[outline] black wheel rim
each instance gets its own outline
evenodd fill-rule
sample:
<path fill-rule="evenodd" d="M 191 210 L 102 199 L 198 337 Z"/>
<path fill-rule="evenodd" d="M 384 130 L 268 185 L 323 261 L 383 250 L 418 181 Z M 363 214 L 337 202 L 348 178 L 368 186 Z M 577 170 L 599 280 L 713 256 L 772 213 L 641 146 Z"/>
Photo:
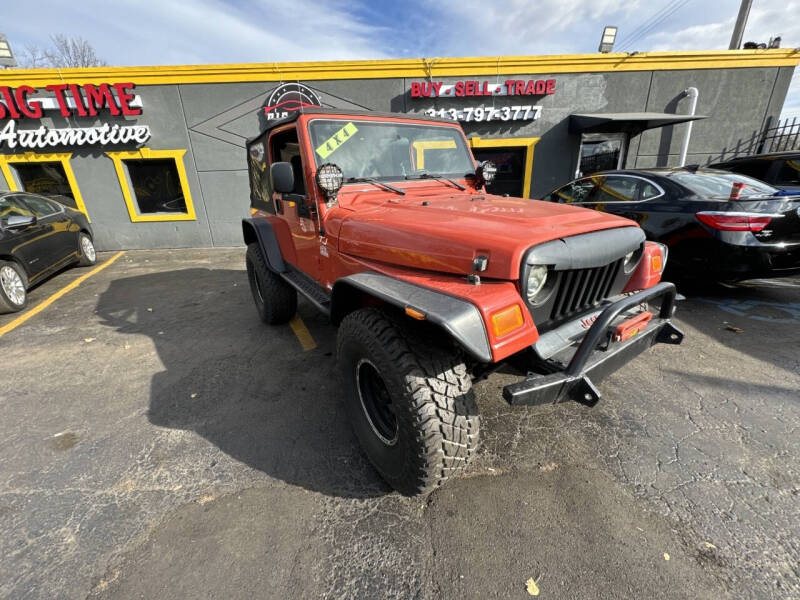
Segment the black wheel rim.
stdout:
<path fill-rule="evenodd" d="M 370 425 L 377 437 L 386 445 L 394 445 L 398 439 L 399 428 L 394 406 L 387 387 L 377 368 L 369 360 L 363 359 L 357 364 L 356 373 L 358 391 L 362 407 Z"/>

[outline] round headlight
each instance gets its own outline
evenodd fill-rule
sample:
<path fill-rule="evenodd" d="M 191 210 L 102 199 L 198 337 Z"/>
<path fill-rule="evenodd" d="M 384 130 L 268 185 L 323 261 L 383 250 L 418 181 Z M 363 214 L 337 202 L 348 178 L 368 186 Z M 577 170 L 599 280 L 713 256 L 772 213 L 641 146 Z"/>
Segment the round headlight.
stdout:
<path fill-rule="evenodd" d="M 626 266 L 628 266 L 633 258 L 634 254 L 634 251 L 632 251 L 625 255 L 624 264 Z"/>
<path fill-rule="evenodd" d="M 547 279 L 547 267 L 543 265 L 535 265 L 537 266 L 532 266 L 528 273 L 526 292 L 526 296 L 529 303 L 534 303 L 536 297 L 543 288 Z"/>
<path fill-rule="evenodd" d="M 341 168 L 332 163 L 326 163 L 319 167 L 316 174 L 316 180 L 318 185 L 327 196 L 332 196 L 336 194 L 342 186 L 343 182 L 343 174 Z"/>

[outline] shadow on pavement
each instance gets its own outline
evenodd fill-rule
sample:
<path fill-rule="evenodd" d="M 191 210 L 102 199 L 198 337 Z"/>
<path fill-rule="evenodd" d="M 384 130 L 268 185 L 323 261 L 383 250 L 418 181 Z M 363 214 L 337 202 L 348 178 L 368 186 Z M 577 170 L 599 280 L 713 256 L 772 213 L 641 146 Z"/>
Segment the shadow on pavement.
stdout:
<path fill-rule="evenodd" d="M 752 357 L 794 372 L 797 368 L 797 355 L 800 348 L 800 279 L 786 279 L 749 281 L 733 285 L 725 285 L 713 283 L 678 283 L 678 290 L 688 298 L 685 302 L 679 302 L 677 318 L 723 344 Z"/>
<path fill-rule="evenodd" d="M 333 353 L 334 330 L 313 309 L 301 302 L 299 312 L 316 335 L 318 348 L 304 353 L 289 326 L 269 327 L 260 322 L 253 307 L 245 272 L 237 270 L 193 268 L 181 270 L 151 273 L 114 280 L 100 297 L 96 309 L 104 324 L 120 333 L 150 337 L 165 369 L 152 377 L 148 418 L 153 424 L 162 427 L 194 431 L 230 456 L 270 476 L 310 490 L 343 497 L 374 497 L 391 492 L 363 457 L 341 407 Z M 130 368 L 138 368 L 134 359 Z"/>

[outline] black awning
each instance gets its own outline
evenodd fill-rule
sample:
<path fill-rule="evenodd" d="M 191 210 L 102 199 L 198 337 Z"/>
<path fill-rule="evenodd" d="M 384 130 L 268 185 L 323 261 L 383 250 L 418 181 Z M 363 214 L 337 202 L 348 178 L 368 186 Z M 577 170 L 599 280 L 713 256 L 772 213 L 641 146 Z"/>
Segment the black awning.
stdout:
<path fill-rule="evenodd" d="M 569 129 L 570 133 L 600 133 L 627 132 L 633 134 L 638 134 L 645 130 L 707 118 L 707 116 L 699 115 L 684 115 L 667 113 L 647 112 L 631 113 L 580 114 L 570 114 Z"/>

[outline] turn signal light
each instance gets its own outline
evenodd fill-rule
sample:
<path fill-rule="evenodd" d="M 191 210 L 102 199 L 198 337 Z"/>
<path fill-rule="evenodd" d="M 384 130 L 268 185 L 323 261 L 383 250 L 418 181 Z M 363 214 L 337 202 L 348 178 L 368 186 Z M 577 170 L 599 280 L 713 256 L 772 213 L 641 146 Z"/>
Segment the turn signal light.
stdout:
<path fill-rule="evenodd" d="M 651 271 L 654 273 L 661 273 L 663 266 L 663 259 L 661 253 L 656 253 L 651 256 Z"/>
<path fill-rule="evenodd" d="M 405 314 L 414 319 L 419 320 L 426 320 L 426 315 L 422 312 L 409 306 L 405 306 Z"/>
<path fill-rule="evenodd" d="M 698 220 L 708 226 L 721 231 L 748 231 L 757 232 L 763 230 L 771 222 L 772 218 L 782 217 L 782 215 L 775 215 L 759 213 L 737 212 L 726 212 L 704 211 L 695 214 Z"/>
<path fill-rule="evenodd" d="M 498 311 L 491 315 L 491 320 L 493 331 L 496 337 L 500 337 L 520 327 L 525 323 L 519 305 L 515 304 Z"/>

